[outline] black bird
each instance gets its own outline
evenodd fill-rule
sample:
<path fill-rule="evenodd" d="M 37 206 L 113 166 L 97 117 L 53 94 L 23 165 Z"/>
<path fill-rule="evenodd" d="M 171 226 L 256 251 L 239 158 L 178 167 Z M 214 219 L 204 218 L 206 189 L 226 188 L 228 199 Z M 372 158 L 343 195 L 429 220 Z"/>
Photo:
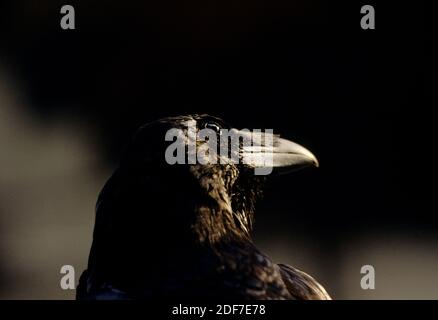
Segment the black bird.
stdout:
<path fill-rule="evenodd" d="M 257 136 L 248 132 L 235 130 L 218 118 L 206 114 L 165 118 L 141 127 L 132 140 L 117 169 L 105 185 L 99 196 L 96 207 L 96 220 L 88 266 L 81 277 L 77 292 L 77 299 L 114 299 L 187 298 L 214 300 L 222 298 L 238 300 L 263 299 L 330 299 L 324 288 L 310 276 L 288 265 L 273 263 L 270 258 L 257 249 L 251 238 L 255 201 L 260 194 L 265 176 L 255 174 L 256 170 L 271 166 L 276 170 L 284 171 L 319 164 L 311 152 L 299 145 L 275 135 L 265 133 Z M 242 134 L 237 144 L 237 161 L 231 162 L 233 149 L 225 156 L 210 147 L 208 155 L 218 163 L 170 164 L 165 155 L 171 145 L 181 147 L 187 160 L 190 142 L 200 151 L 209 143 L 210 139 L 200 139 L 200 129 L 217 134 L 217 146 L 223 145 L 220 139 L 222 133 L 228 130 Z M 171 128 L 179 130 L 181 140 L 166 141 L 165 137 Z M 191 136 L 187 123 L 196 124 L 196 134 Z M 245 137 L 251 137 L 252 147 L 243 143 Z"/>

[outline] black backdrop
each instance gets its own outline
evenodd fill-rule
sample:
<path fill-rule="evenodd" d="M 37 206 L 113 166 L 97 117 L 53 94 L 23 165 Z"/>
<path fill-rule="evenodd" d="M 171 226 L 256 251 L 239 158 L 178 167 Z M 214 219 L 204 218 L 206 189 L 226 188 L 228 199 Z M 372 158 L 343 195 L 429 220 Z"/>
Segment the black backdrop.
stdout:
<path fill-rule="evenodd" d="M 260 232 L 291 224 L 300 226 L 319 241 L 327 257 L 336 258 L 337 246 L 358 230 L 374 228 L 436 231 L 438 225 L 436 205 L 437 158 L 436 145 L 438 112 L 436 108 L 437 78 L 430 31 L 425 19 L 425 7 L 418 1 L 351 1 L 347 4 L 318 1 L 247 0 L 239 1 L 189 1 L 102 2 L 70 1 L 76 10 L 76 30 L 61 30 L 59 23 L 61 2 L 10 1 L 1 5 L 0 16 L 1 58 L 23 78 L 27 94 L 33 101 L 31 113 L 44 121 L 60 113 L 81 119 L 83 125 L 97 128 L 107 162 L 115 165 L 127 139 L 139 125 L 163 116 L 195 112 L 215 114 L 240 128 L 269 128 L 306 146 L 316 154 L 321 164 L 319 170 L 303 171 L 292 177 L 280 177 L 269 183 L 266 198 L 260 203 L 257 218 Z M 376 30 L 361 30 L 360 25 L 360 6 L 371 3 L 376 8 Z"/>

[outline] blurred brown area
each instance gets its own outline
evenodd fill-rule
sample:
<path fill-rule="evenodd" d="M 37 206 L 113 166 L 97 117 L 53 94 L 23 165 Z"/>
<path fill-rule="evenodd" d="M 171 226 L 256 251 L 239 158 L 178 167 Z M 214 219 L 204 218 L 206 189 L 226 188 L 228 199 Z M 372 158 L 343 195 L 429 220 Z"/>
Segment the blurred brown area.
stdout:
<path fill-rule="evenodd" d="M 94 220 L 93 209 L 96 197 L 108 173 L 100 164 L 98 151 L 99 147 L 93 140 L 91 130 L 72 119 L 60 117 L 44 123 L 25 111 L 26 96 L 20 93 L 20 86 L 10 77 L 4 68 L 0 66 L 0 151 L 0 262 L 1 278 L 0 299 L 27 299 L 74 298 L 74 292 L 60 290 L 60 267 L 67 264 L 73 265 L 79 273 L 84 269 L 91 241 L 92 229 Z"/>

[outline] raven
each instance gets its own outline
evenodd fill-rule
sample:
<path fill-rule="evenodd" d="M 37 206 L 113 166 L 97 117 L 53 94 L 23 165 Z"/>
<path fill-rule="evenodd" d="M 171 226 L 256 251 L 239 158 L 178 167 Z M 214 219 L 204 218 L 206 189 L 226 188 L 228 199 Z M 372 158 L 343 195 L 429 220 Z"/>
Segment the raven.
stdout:
<path fill-rule="evenodd" d="M 134 136 L 116 170 L 106 183 L 99 196 L 96 206 L 96 218 L 88 266 L 81 276 L 77 292 L 77 299 L 84 300 L 118 299 L 189 298 L 215 301 L 221 298 L 236 300 L 277 299 L 331 299 L 324 288 L 309 275 L 288 265 L 273 263 L 270 258 L 258 250 L 251 238 L 255 201 L 260 196 L 265 176 L 254 174 L 254 169 L 266 165 L 258 156 L 272 158 L 270 164 L 276 170 L 286 171 L 311 165 L 317 166 L 318 162 L 311 152 L 299 145 L 272 134 L 271 152 L 257 153 L 257 149 L 245 147 L 239 140 L 238 162 L 197 163 L 178 165 L 170 165 L 164 156 L 170 143 L 165 141 L 165 136 L 169 129 L 177 129 L 186 134 L 182 144 L 188 144 L 186 123 L 195 121 L 197 130 L 208 129 L 218 134 L 218 139 L 224 129 L 235 130 L 219 118 L 208 115 L 190 115 L 164 118 L 141 127 Z M 195 145 L 201 148 L 207 142 L 194 135 Z M 261 140 L 253 141 L 254 146 L 258 143 L 259 151 L 266 147 Z"/>

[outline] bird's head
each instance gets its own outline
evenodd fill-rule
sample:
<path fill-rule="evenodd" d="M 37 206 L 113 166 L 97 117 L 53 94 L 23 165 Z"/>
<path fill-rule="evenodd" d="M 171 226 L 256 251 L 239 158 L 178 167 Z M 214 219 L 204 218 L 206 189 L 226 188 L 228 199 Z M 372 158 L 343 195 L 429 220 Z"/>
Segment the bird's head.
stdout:
<path fill-rule="evenodd" d="M 191 115 L 165 118 L 145 125 L 138 130 L 120 166 L 129 175 L 136 175 L 129 179 L 130 183 L 134 180 L 151 188 L 151 183 L 155 186 L 152 191 L 148 191 L 150 197 L 160 197 L 170 202 L 163 204 L 164 211 L 173 211 L 163 213 L 170 219 L 175 219 L 174 223 L 182 225 L 188 221 L 187 225 L 199 242 L 215 243 L 220 240 L 238 237 L 249 238 L 252 225 L 254 205 L 255 201 L 261 190 L 261 184 L 268 174 L 290 172 L 308 166 L 318 166 L 318 162 L 313 154 L 303 147 L 289 140 L 283 139 L 269 131 L 236 130 L 219 118 L 208 115 Z"/>

